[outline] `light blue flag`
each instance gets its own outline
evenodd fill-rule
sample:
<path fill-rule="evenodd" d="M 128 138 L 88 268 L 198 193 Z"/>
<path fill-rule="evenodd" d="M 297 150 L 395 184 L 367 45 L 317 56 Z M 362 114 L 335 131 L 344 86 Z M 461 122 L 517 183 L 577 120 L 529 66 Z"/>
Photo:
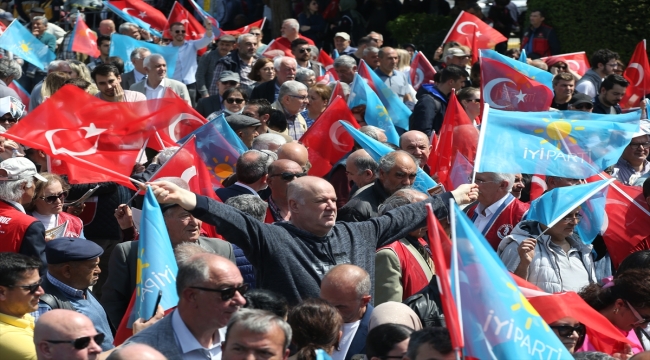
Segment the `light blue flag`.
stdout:
<path fill-rule="evenodd" d="M 457 256 L 453 257 L 450 278 L 458 280 L 453 294 L 459 309 L 465 346 L 463 355 L 484 360 L 491 359 L 574 359 L 566 348 L 538 313 L 526 299 L 491 246 L 456 204 L 451 203 L 451 218 L 452 236 L 457 248 Z"/>
<path fill-rule="evenodd" d="M 596 174 L 608 167 L 615 164 L 639 127 L 640 111 L 617 115 L 608 115 L 574 111 L 525 112 L 503 111 L 490 108 L 483 116 L 475 164 L 476 172 L 490 172 L 540 174 L 577 179 L 583 179 Z"/>
<path fill-rule="evenodd" d="M 500 54 L 492 50 L 480 50 L 480 56 L 492 59 L 501 62 L 518 71 L 529 78 L 538 82 L 548 87 L 552 92 L 553 90 L 552 81 L 554 76 L 549 72 L 533 66 Z"/>
<path fill-rule="evenodd" d="M 334 60 L 339 57 L 339 54 L 337 49 L 334 49 L 332 52 L 332 59 Z"/>
<path fill-rule="evenodd" d="M 355 74 L 354 80 L 351 86 L 350 94 L 348 98 L 348 107 L 351 109 L 360 105 L 366 105 L 364 117 L 365 122 L 369 125 L 375 126 L 385 131 L 388 141 L 393 144 L 399 146 L 399 136 L 392 121 L 386 109 L 379 99 L 375 92 L 368 86 L 366 82 L 359 74 Z"/>
<path fill-rule="evenodd" d="M 526 49 L 522 49 L 519 57 L 518 61 L 523 63 L 524 64 L 528 64 L 527 61 Z"/>
<path fill-rule="evenodd" d="M 376 93 L 380 100 L 386 108 L 390 117 L 393 121 L 394 125 L 408 131 L 409 122 L 409 118 L 412 112 L 399 98 L 362 59 L 359 66 L 359 71 L 362 75 L 364 72 L 369 74 L 370 79 L 366 79 L 370 87 L 375 90 Z"/>
<path fill-rule="evenodd" d="M 532 201 L 529 210 L 525 216 L 525 220 L 532 220 L 537 221 L 549 227 L 553 226 L 562 219 L 569 213 L 578 207 L 581 207 L 579 213 L 581 218 L 576 228 L 576 231 L 584 243 L 589 244 L 593 241 L 600 231 L 604 220 L 606 199 L 608 187 L 615 179 L 608 179 L 586 184 L 556 188 L 545 193 L 540 197 Z"/>
<path fill-rule="evenodd" d="M 39 40 L 17 20 L 14 20 L 7 28 L 0 37 L 0 48 L 4 49 L 32 64 L 43 71 L 51 61 L 55 60 L 56 56 L 48 47 Z"/>
<path fill-rule="evenodd" d="M 67 51 L 72 52 L 72 47 L 75 40 L 77 29 L 77 25 L 79 17 L 77 17 L 77 21 L 75 21 L 75 23 L 71 33 L 70 32 L 70 37 L 67 49 Z"/>
<path fill-rule="evenodd" d="M 149 24 L 138 18 L 130 15 L 111 4 L 107 1 L 102 1 L 104 6 L 112 11 L 117 15 L 123 19 L 124 21 L 133 23 L 142 28 L 146 30 L 153 35 L 157 36 L 162 38 L 162 34 L 158 31 L 152 28 Z"/>
<path fill-rule="evenodd" d="M 339 122 L 350 134 L 357 143 L 365 150 L 366 150 L 373 159 L 378 162 L 381 157 L 395 150 L 373 139 L 359 131 L 345 121 L 339 120 Z M 438 185 L 434 180 L 419 167 L 418 167 L 415 181 L 412 186 L 417 190 L 428 194 L 430 190 L 437 187 Z"/>
<path fill-rule="evenodd" d="M 325 351 L 322 349 L 317 349 L 316 351 L 315 349 L 316 356 L 316 360 L 332 360 L 331 356 Z"/>
<path fill-rule="evenodd" d="M 150 50 L 152 54 L 159 54 L 163 56 L 167 64 L 167 73 L 168 77 L 174 73 L 179 47 L 169 46 L 162 46 L 144 41 L 137 40 L 125 35 L 114 33 L 111 36 L 109 56 L 119 56 L 124 62 L 125 72 L 132 71 L 134 67 L 130 59 L 131 52 L 139 47 L 144 47 Z"/>
<path fill-rule="evenodd" d="M 208 116 L 207 120 L 213 122 L 215 127 L 222 135 L 230 145 L 234 148 L 241 154 L 248 151 L 248 147 L 245 145 L 241 139 L 231 127 L 226 120 L 223 112 L 218 116 L 214 117 Z"/>
<path fill-rule="evenodd" d="M 170 240 L 160 206 L 156 200 L 151 187 L 147 187 L 143 203 L 140 226 L 140 237 L 138 243 L 138 253 L 136 276 L 136 287 L 135 318 L 141 318 L 148 320 L 155 313 L 155 304 L 160 290 L 162 290 L 162 298 L 159 304 L 166 310 L 176 306 L 179 300 L 176 290 L 176 279 L 178 268 Z"/>

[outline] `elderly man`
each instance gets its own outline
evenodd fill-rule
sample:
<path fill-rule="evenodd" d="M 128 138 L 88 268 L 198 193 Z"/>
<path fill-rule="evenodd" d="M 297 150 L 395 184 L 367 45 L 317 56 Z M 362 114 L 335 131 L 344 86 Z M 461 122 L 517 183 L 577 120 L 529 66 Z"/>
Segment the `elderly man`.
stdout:
<path fill-rule="evenodd" d="M 349 34 L 344 32 L 337 32 L 334 36 L 334 42 L 335 48 L 339 55 L 347 55 L 354 54 L 355 51 L 357 51 L 357 48 L 351 47 L 350 44 L 351 39 Z"/>
<path fill-rule="evenodd" d="M 251 34 L 244 34 L 239 36 L 237 43 L 237 49 L 231 51 L 229 54 L 218 61 L 214 73 L 209 90 L 211 95 L 216 95 L 219 89 L 218 84 L 222 72 L 226 71 L 230 71 L 239 75 L 242 86 L 250 92 L 254 84 L 256 82 L 248 77 L 256 60 L 256 51 L 258 43 L 257 37 Z"/>
<path fill-rule="evenodd" d="M 103 287 L 103 295 L 101 299 L 101 303 L 105 309 L 109 319 L 115 328 L 117 328 L 127 308 L 136 284 L 137 256 L 138 245 L 137 241 L 127 241 L 133 240 L 136 234 L 130 209 L 125 205 L 120 205 L 116 211 L 115 215 L 122 230 L 124 242 L 117 244 L 111 254 L 108 267 L 108 277 Z M 235 258 L 232 246 L 227 242 L 220 239 L 208 238 L 200 235 L 202 222 L 178 206 L 161 205 L 161 209 L 170 240 L 174 248 L 183 243 L 195 243 L 207 250 L 213 252 L 229 259 L 234 263 Z M 166 178 L 179 184 L 185 189 L 189 189 L 187 183 L 178 178 Z"/>
<path fill-rule="evenodd" d="M 14 90 L 9 87 L 13 80 L 17 80 L 21 78 L 22 74 L 22 69 L 20 65 L 14 60 L 7 58 L 2 58 L 0 61 L 0 98 L 11 96 L 17 99 L 21 99 L 18 95 Z"/>
<path fill-rule="evenodd" d="M 48 263 L 47 272 L 41 284 L 45 293 L 40 299 L 38 313 L 41 315 L 53 309 L 66 309 L 76 311 L 89 317 L 97 331 L 106 335 L 100 345 L 104 351 L 112 349 L 113 339 L 109 322 L 104 309 L 88 289 L 96 284 L 101 271 L 99 267 L 99 258 L 104 252 L 102 247 L 86 239 L 64 237 L 49 241 L 46 246 L 46 255 Z"/>
<path fill-rule="evenodd" d="M 291 216 L 287 196 L 287 190 L 288 186 L 294 179 L 302 177 L 306 175 L 306 173 L 299 164 L 291 160 L 281 159 L 273 162 L 269 167 L 268 185 L 271 190 L 271 194 L 268 199 L 268 208 L 265 223 L 273 223 L 279 221 L 288 221 Z"/>
<path fill-rule="evenodd" d="M 219 229 L 220 234 L 242 248 L 248 259 L 262 276 L 257 279 L 260 287 L 283 294 L 291 304 L 297 304 L 303 298 L 318 296 L 320 279 L 331 267 L 341 263 L 357 264 L 374 275 L 374 251 L 413 230 L 423 226 L 426 216 L 424 204 L 419 203 L 396 209 L 388 216 L 379 217 L 366 222 L 350 223 L 336 223 L 336 197 L 333 187 L 326 181 L 318 177 L 306 176 L 294 180 L 288 185 L 287 196 L 291 217 L 290 221 L 270 225 L 264 224 L 221 203 L 195 194 L 164 181 L 152 183 L 153 192 L 161 202 L 177 204 Z M 477 197 L 475 185 L 463 185 L 450 193 L 446 193 L 425 201 L 432 204 L 438 217 L 447 217 L 447 205 L 452 197 L 461 204 L 469 202 Z"/>
<path fill-rule="evenodd" d="M 444 61 L 446 65 L 455 65 L 460 67 L 466 69 L 471 58 L 469 54 L 465 53 L 463 49 L 456 47 L 452 47 L 448 49 L 444 55 Z"/>
<path fill-rule="evenodd" d="M 515 174 L 495 173 L 484 172 L 475 174 L 475 182 L 478 186 L 478 195 L 477 202 L 467 209 L 467 215 L 473 222 L 477 229 L 488 241 L 492 247 L 496 250 L 499 244 L 514 228 L 521 220 L 523 216 L 528 210 L 529 204 L 522 202 L 511 194 L 511 190 L 514 184 Z"/>
<path fill-rule="evenodd" d="M 223 109 L 223 101 L 222 97 L 226 90 L 239 86 L 241 80 L 239 74 L 231 71 L 222 71 L 219 76 L 218 83 L 217 82 L 218 89 L 217 93 L 206 98 L 200 99 L 197 104 L 196 109 L 201 115 L 207 118 L 210 114 Z"/>
<path fill-rule="evenodd" d="M 356 41 L 357 48 L 355 52 L 348 55 L 354 58 L 358 65 L 360 61 L 364 56 L 364 52 L 366 48 L 373 47 L 377 47 L 377 42 L 369 36 L 366 36 L 361 38 Z M 374 69 L 377 66 L 370 66 Z"/>
<path fill-rule="evenodd" d="M 423 289 L 428 285 L 433 275 L 433 263 L 430 255 L 425 247 L 427 243 L 423 238 L 428 230 L 424 227 L 413 231 L 401 239 L 377 250 L 375 266 L 375 305 L 390 301 L 401 302 Z M 428 195 L 412 189 L 401 189 L 396 192 L 379 207 L 380 216 L 397 207 L 427 200 Z"/>
<path fill-rule="evenodd" d="M 236 40 L 234 36 L 225 34 L 217 39 L 216 48 L 207 52 L 200 57 L 196 73 L 196 82 L 198 91 L 201 98 L 205 98 L 210 96 L 209 89 L 214 78 L 214 72 L 218 61 L 228 55 L 233 49 Z"/>
<path fill-rule="evenodd" d="M 114 33 L 115 33 L 116 28 L 115 27 L 115 23 L 110 19 L 106 19 L 101 21 L 100 21 L 98 29 L 101 35 L 110 36 Z"/>
<path fill-rule="evenodd" d="M 368 65 L 371 69 L 378 69 L 380 65 L 379 53 L 380 49 L 374 46 L 368 46 L 363 50 L 363 54 L 362 58 Z"/>
<path fill-rule="evenodd" d="M 333 267 L 323 278 L 320 289 L 320 297 L 336 307 L 344 320 L 341 339 L 337 348 L 332 355 L 332 360 L 350 360 L 354 355 L 365 353 L 365 345 L 370 317 L 374 308 L 370 303 L 371 297 L 371 282 L 370 275 L 364 269 L 354 265 L 344 264 Z"/>
<path fill-rule="evenodd" d="M 54 60 L 48 64 L 47 69 L 47 73 L 58 72 L 63 72 L 67 74 L 72 78 L 76 77 L 75 73 L 71 69 L 68 62 L 63 60 Z M 31 112 L 39 105 L 44 101 L 41 94 L 41 89 L 43 84 L 43 80 L 42 80 L 35 85 L 31 92 L 29 106 L 29 112 Z"/>
<path fill-rule="evenodd" d="M 135 343 L 127 346 L 123 346 L 118 348 L 109 355 L 105 360 L 130 360 L 134 359 L 143 360 L 168 360 L 165 356 L 151 346 L 143 344 L 139 344 Z"/>
<path fill-rule="evenodd" d="M 299 23 L 296 19 L 290 18 L 283 20 L 281 28 L 281 37 L 276 38 L 275 41 L 281 49 L 284 49 L 286 56 L 291 56 L 291 44 L 294 40 L 299 39 L 303 39 L 309 43 L 309 45 L 315 45 L 313 41 L 306 37 L 299 34 Z"/>
<path fill-rule="evenodd" d="M 204 35 L 201 39 L 193 40 L 186 40 L 186 27 L 182 22 L 178 22 L 170 24 L 170 32 L 172 36 L 172 43 L 169 45 L 178 48 L 178 54 L 174 72 L 171 78 L 180 82 L 186 85 L 193 106 L 194 106 L 196 97 L 196 80 L 195 76 L 198 67 L 197 58 L 197 51 L 207 47 L 212 41 L 213 36 L 212 25 L 211 21 L 205 20 L 204 25 L 206 31 Z"/>
<path fill-rule="evenodd" d="M 192 104 L 188 90 L 185 84 L 179 81 L 167 78 L 167 66 L 166 61 L 162 55 L 157 54 L 153 54 L 145 57 L 143 64 L 147 77 L 136 83 L 131 86 L 130 90 L 139 92 L 145 95 L 147 99 L 158 99 L 164 97 L 167 88 L 169 88 L 180 97 L 186 101 L 190 105 Z"/>
<path fill-rule="evenodd" d="M 351 56 L 343 55 L 337 58 L 334 62 L 333 66 L 341 82 L 350 85 L 354 80 L 355 75 L 357 71 L 357 65 L 355 60 Z"/>
<path fill-rule="evenodd" d="M 253 99 L 255 100 L 248 101 L 243 109 L 242 114 L 260 120 L 261 124 L 258 129 L 259 135 L 270 133 L 266 122 L 269 120 L 271 111 L 273 110 L 270 103 L 265 99 Z M 286 141 L 279 143 L 277 141 L 278 147 L 285 143 Z M 258 148 L 258 150 L 263 150 L 262 148 Z M 270 150 L 275 151 L 277 148 Z"/>
<path fill-rule="evenodd" d="M 94 68 L 91 74 L 93 80 L 96 84 L 99 91 L 95 96 L 103 100 L 111 102 L 127 102 L 146 101 L 147 99 L 145 95 L 136 91 L 124 90 L 121 85 L 122 81 L 119 71 L 113 64 L 102 64 Z"/>
<path fill-rule="evenodd" d="M 274 80 L 265 82 L 254 88 L 251 94 L 251 100 L 260 99 L 266 99 L 269 103 L 273 103 L 278 99 L 280 87 L 287 81 L 294 80 L 297 70 L 297 63 L 294 58 L 287 56 L 275 58 L 273 62 L 276 73 L 276 76 Z"/>
<path fill-rule="evenodd" d="M 252 149 L 261 150 L 267 150 L 275 152 L 282 146 L 287 143 L 285 138 L 281 135 L 273 133 L 262 133 L 257 137 L 253 140 Z M 258 132 L 261 132 L 260 128 L 264 125 L 262 125 L 258 128 Z"/>
<path fill-rule="evenodd" d="M 150 50 L 144 47 L 140 47 L 133 50 L 130 55 L 130 59 L 134 67 L 134 69 L 121 75 L 121 85 L 123 89 L 130 89 L 131 85 L 139 82 L 146 77 L 146 71 L 143 64 L 145 58 L 151 54 Z"/>
<path fill-rule="evenodd" d="M 378 47 L 382 47 L 383 45 L 383 35 L 377 32 L 373 31 L 371 31 L 367 36 L 374 40 L 377 44 L 376 46 Z"/>
<path fill-rule="evenodd" d="M 34 329 L 34 343 L 38 360 L 78 359 L 83 360 L 92 360 L 97 359 L 98 355 L 102 352 L 101 344 L 105 341 L 106 335 L 111 336 L 110 332 L 107 334 L 97 331 L 93 323 L 89 317 L 82 313 L 76 311 L 63 309 L 56 309 L 42 315 L 39 318 Z"/>
<path fill-rule="evenodd" d="M 638 179 L 643 177 L 650 172 L 650 163 L 647 159 L 650 152 L 650 122 L 647 120 L 641 120 L 640 132 L 637 132 L 623 152 L 619 160 L 613 167 L 618 171 L 614 174 L 618 180 L 627 185 L 634 185 L 641 186 L 644 182 L 637 183 Z"/>
<path fill-rule="evenodd" d="M 261 358 L 272 360 L 287 360 L 289 355 L 289 346 L 291 342 L 292 333 L 292 329 L 284 320 L 277 316 L 266 311 L 254 309 L 241 309 L 232 316 L 227 328 L 226 336 L 223 345 L 223 359 L 234 360 L 243 360 L 253 358 L 257 359 Z M 257 354 L 265 354 L 261 357 Z"/>
<path fill-rule="evenodd" d="M 349 181 L 353 182 L 357 189 L 351 193 L 350 198 L 354 197 L 361 190 L 374 183 L 378 176 L 379 165 L 365 150 L 361 149 L 352 153 L 346 160 L 346 174 Z"/>
<path fill-rule="evenodd" d="M 310 69 L 316 74 L 320 75 L 323 65 L 315 61 L 310 61 L 312 56 L 311 52 L 312 50 L 309 44 L 306 40 L 302 39 L 297 39 L 291 42 L 291 48 L 292 54 L 295 58 L 299 69 L 301 68 Z"/>
<path fill-rule="evenodd" d="M 307 130 L 307 125 L 305 120 L 301 113 L 309 102 L 308 90 L 307 86 L 297 81 L 290 80 L 281 85 L 277 101 L 272 104 L 272 108 L 283 111 L 286 117 L 287 123 L 287 129 L 281 133 L 287 135 L 295 140 L 298 141 Z"/>
<path fill-rule="evenodd" d="M 40 285 L 39 269 L 42 264 L 38 260 L 19 254 L 8 252 L 0 252 L 0 353 L 5 359 L 29 360 L 37 358 L 33 344 L 34 330 L 34 318 L 29 314 L 37 309 L 39 298 L 44 293 Z"/>
<path fill-rule="evenodd" d="M 306 172 L 311 168 L 311 164 L 308 159 L 308 152 L 307 148 L 303 145 L 297 142 L 290 142 L 281 146 L 277 151 L 278 159 L 285 159 L 294 161 L 300 165 L 302 169 Z"/>
<path fill-rule="evenodd" d="M 123 22 L 119 27 L 119 33 L 133 38 L 137 40 L 150 41 L 152 40 L 151 36 L 148 31 L 139 28 L 136 24 L 128 22 Z"/>
<path fill-rule="evenodd" d="M 153 325 L 131 337 L 125 344 L 140 343 L 151 346 L 170 359 L 186 359 L 201 358 L 222 359 L 222 343 L 225 339 L 227 325 L 231 317 L 247 302 L 242 296 L 248 289 L 238 269 L 230 260 L 214 254 L 199 254 L 191 257 L 188 261 L 180 263 L 176 280 L 176 287 L 179 299 L 178 306 L 174 311 Z"/>
<path fill-rule="evenodd" d="M 413 101 L 413 99 L 409 93 L 410 89 L 409 81 L 405 73 L 396 69 L 398 61 L 397 53 L 395 49 L 389 47 L 385 47 L 380 49 L 378 54 L 380 63 L 379 67 L 374 71 L 384 83 L 403 101 Z"/>
<path fill-rule="evenodd" d="M 415 180 L 417 172 L 417 160 L 410 154 L 402 150 L 398 150 L 387 154 L 379 160 L 379 175 L 372 185 L 360 191 L 344 206 L 340 209 L 339 216 L 341 220 L 351 222 L 365 221 L 378 216 L 378 208 L 381 203 L 398 190 L 412 185 Z"/>
<path fill-rule="evenodd" d="M 430 169 L 427 163 L 432 149 L 432 146 L 427 135 L 420 131 L 412 130 L 413 131 L 408 131 L 401 135 L 399 143 L 401 149 L 413 155 L 419 162 L 419 166 L 428 174 L 430 174 Z"/>
<path fill-rule="evenodd" d="M 259 128 L 262 124 L 260 120 L 249 116 L 238 114 L 233 114 L 225 118 L 232 129 L 249 149 L 251 149 L 254 140 L 259 134 Z"/>
<path fill-rule="evenodd" d="M 45 252 L 45 228 L 39 220 L 26 214 L 23 206 L 32 202 L 35 190 L 35 180 L 48 181 L 38 174 L 33 163 L 24 157 L 15 157 L 0 162 L 0 232 L 2 236 L 0 243 L 0 252 L 16 252 L 29 256 L 36 257 L 46 264 Z"/>
<path fill-rule="evenodd" d="M 259 191 L 263 190 L 267 188 L 268 168 L 270 157 L 268 154 L 257 150 L 250 150 L 241 155 L 237 160 L 236 169 L 237 182 L 229 187 L 217 189 L 216 193 L 222 201 L 226 201 L 231 197 L 246 194 L 257 195 Z"/>

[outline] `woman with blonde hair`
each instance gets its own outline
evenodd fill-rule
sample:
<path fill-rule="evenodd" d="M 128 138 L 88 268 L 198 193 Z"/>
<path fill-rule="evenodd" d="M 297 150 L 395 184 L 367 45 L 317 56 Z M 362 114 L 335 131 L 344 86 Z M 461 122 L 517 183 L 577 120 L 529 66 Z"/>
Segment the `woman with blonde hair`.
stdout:
<path fill-rule="evenodd" d="M 90 72 L 87 66 L 81 62 L 77 60 L 68 60 L 68 62 L 72 71 L 76 76 L 78 78 L 82 79 L 91 83 L 90 87 L 86 90 L 89 94 L 94 95 L 99 92 L 98 88 L 94 83 L 91 76 Z"/>
<path fill-rule="evenodd" d="M 403 49 L 396 49 L 396 50 L 398 57 L 397 70 L 405 72 L 410 72 L 411 56 L 407 50 Z"/>
<path fill-rule="evenodd" d="M 321 84 L 317 84 L 309 88 L 308 94 L 309 98 L 309 103 L 306 108 L 306 109 L 302 114 L 305 119 L 307 126 L 310 127 L 326 108 L 332 93 L 332 91 L 328 85 Z"/>
<path fill-rule="evenodd" d="M 46 230 L 54 228 L 65 224 L 63 233 L 56 237 L 70 237 L 85 238 L 83 231 L 83 223 L 80 218 L 64 211 L 64 202 L 69 193 L 70 186 L 63 178 L 58 175 L 50 173 L 40 173 L 47 181 L 37 180 L 35 184 L 34 197 L 31 203 L 26 206 L 26 209 L 30 215 L 42 222 Z"/>
<path fill-rule="evenodd" d="M 63 72 L 56 71 L 48 74 L 43 83 L 41 90 L 41 95 L 44 100 L 50 97 L 64 85 L 65 81 L 71 77 L 69 75 Z"/>

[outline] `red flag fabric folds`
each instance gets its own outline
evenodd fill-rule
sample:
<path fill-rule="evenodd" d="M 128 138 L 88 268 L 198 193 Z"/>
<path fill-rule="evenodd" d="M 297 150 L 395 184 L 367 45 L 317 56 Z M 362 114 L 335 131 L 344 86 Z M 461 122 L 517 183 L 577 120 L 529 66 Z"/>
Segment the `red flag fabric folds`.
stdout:
<path fill-rule="evenodd" d="M 87 25 L 81 17 L 77 17 L 74 36 L 73 37 L 72 47 L 72 51 L 77 52 L 91 56 L 97 58 L 101 55 L 97 45 L 97 35 L 89 29 Z"/>
<path fill-rule="evenodd" d="M 476 34 L 477 38 L 476 42 L 477 42 L 478 49 L 471 49 L 476 52 L 479 49 L 488 49 L 492 48 L 497 44 L 508 40 L 506 37 L 475 16 L 462 10 L 446 37 L 443 43 L 454 41 L 466 46 L 472 47 L 472 35 Z"/>
<path fill-rule="evenodd" d="M 318 58 L 318 62 L 319 62 L 324 66 L 326 70 L 329 70 L 333 68 L 334 60 L 322 49 L 321 48 L 319 54 Z"/>
<path fill-rule="evenodd" d="M 186 28 L 185 40 L 196 40 L 202 38 L 206 31 L 202 24 L 184 7 L 179 2 L 174 2 L 173 6 L 168 19 L 165 25 L 163 36 L 171 39 L 173 34 L 170 33 L 170 25 L 177 22 L 183 23 Z"/>
<path fill-rule="evenodd" d="M 582 52 L 570 53 L 540 58 L 540 60 L 544 60 L 549 67 L 556 63 L 561 61 L 567 63 L 570 69 L 575 72 L 579 75 L 582 76 L 590 69 L 590 65 L 587 56 L 584 51 Z"/>
<path fill-rule="evenodd" d="M 411 69 L 409 73 L 410 79 L 413 86 L 415 90 L 419 89 L 421 84 L 426 84 L 433 80 L 436 73 L 435 70 L 426 57 L 422 52 L 418 52 L 415 57 L 411 63 Z"/>
<path fill-rule="evenodd" d="M 646 45 L 646 41 L 644 40 L 638 43 L 627 67 L 624 72 L 623 75 L 630 83 L 626 90 L 625 96 L 621 99 L 620 104 L 624 108 L 638 107 L 640 102 L 650 91 L 650 65 L 648 59 Z"/>
<path fill-rule="evenodd" d="M 178 146 L 177 142 L 208 122 L 205 118 L 181 99 L 175 92 L 168 88 L 165 92 L 165 97 L 169 98 L 182 100 L 185 105 L 178 107 L 182 107 L 181 112 L 177 113 L 167 113 L 167 122 L 160 122 L 160 127 L 157 128 L 157 135 L 153 134 L 148 143 L 148 147 L 160 152 L 165 147 Z"/>
<path fill-rule="evenodd" d="M 266 19 L 267 18 L 262 19 L 254 22 L 241 28 L 234 30 L 221 30 L 222 35 L 223 34 L 227 34 L 231 35 L 236 36 L 243 34 L 246 34 L 250 32 L 251 28 L 256 27 L 260 29 L 263 29 L 264 23 Z"/>
<path fill-rule="evenodd" d="M 167 23 L 167 19 L 163 13 L 147 3 L 141 0 L 121 0 L 117 1 L 110 1 L 111 4 L 130 15 L 138 18 L 149 24 L 153 28 L 160 31 L 164 29 Z"/>

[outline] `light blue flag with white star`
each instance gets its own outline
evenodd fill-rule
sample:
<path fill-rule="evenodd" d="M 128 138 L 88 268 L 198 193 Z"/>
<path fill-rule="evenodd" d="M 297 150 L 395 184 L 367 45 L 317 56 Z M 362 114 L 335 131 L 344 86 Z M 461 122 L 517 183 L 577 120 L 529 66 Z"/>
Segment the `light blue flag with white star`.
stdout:
<path fill-rule="evenodd" d="M 355 76 L 348 99 L 348 107 L 351 109 L 360 105 L 366 105 L 364 117 L 365 122 L 369 125 L 375 126 L 383 130 L 387 137 L 388 142 L 393 144 L 399 146 L 399 136 L 391 119 L 385 107 L 375 92 L 371 89 L 363 78 L 359 74 L 355 74 Z"/>
<path fill-rule="evenodd" d="M 518 71 L 527 77 L 544 85 L 553 91 L 552 81 L 554 76 L 549 72 L 520 61 L 514 59 L 500 54 L 498 52 L 491 50 L 480 50 L 480 56 L 492 59 L 501 62 Z"/>
<path fill-rule="evenodd" d="M 28 30 L 15 19 L 7 28 L 0 37 L 0 48 L 4 49 L 32 64 L 43 71 L 51 61 L 55 60 L 56 56 L 48 47 L 39 40 Z"/>

